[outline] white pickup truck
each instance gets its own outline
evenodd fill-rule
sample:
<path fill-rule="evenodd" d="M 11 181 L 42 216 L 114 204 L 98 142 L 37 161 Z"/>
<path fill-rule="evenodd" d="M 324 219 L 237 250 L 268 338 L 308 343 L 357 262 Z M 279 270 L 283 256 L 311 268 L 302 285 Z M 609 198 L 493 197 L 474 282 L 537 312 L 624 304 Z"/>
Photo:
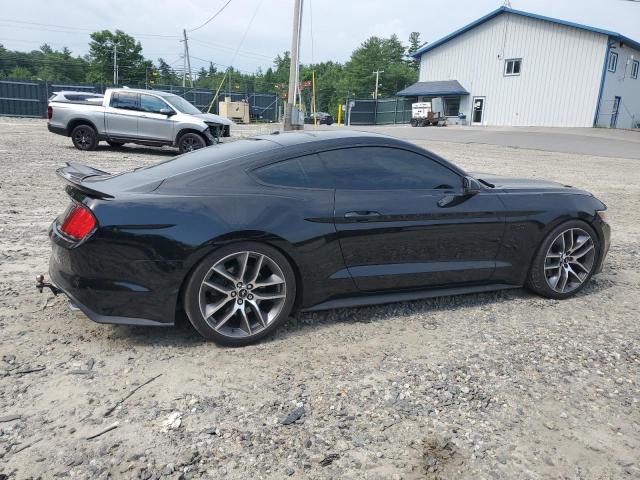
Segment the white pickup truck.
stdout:
<path fill-rule="evenodd" d="M 221 137 L 228 137 L 233 122 L 221 116 L 202 112 L 183 98 L 171 93 L 151 90 L 107 89 L 103 95 L 90 93 L 65 91 L 54 93 L 48 103 L 48 131 L 71 137 L 74 146 L 81 150 L 94 150 L 101 140 L 107 141 L 112 147 L 120 147 L 126 143 L 133 143 L 154 146 L 170 145 L 176 147 L 183 153 L 217 143 Z"/>

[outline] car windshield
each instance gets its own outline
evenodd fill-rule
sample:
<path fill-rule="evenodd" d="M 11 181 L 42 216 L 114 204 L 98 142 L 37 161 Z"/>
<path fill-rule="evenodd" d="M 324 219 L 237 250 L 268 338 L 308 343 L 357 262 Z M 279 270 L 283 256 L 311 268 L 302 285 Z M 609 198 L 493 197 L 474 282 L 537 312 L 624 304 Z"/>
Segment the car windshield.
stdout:
<path fill-rule="evenodd" d="M 176 95 L 164 95 L 165 100 L 169 102 L 175 109 L 182 113 L 189 114 L 198 114 L 203 113 L 186 100 L 183 98 Z"/>

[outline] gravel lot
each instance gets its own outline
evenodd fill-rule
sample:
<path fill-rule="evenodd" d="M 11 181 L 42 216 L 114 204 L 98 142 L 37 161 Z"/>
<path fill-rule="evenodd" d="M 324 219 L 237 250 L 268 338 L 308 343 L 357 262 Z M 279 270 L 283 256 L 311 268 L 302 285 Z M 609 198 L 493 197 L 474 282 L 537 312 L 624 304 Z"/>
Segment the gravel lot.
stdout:
<path fill-rule="evenodd" d="M 430 142 L 428 148 L 470 170 L 546 178 L 584 187 L 608 203 L 614 241 L 603 272 L 577 297 L 560 303 L 517 290 L 295 316 L 273 337 L 251 348 L 227 349 L 202 341 L 188 323 L 171 329 L 100 326 L 69 310 L 64 298 L 35 292 L 34 275 L 46 271 L 50 249 L 46 233 L 49 223 L 69 202 L 53 170 L 65 161 L 77 161 L 113 172 L 158 162 L 173 153 L 134 146 L 117 152 L 105 146 L 90 154 L 74 150 L 69 139 L 47 133 L 43 120 L 0 118 L 0 355 L 0 478 L 219 478 L 324 478 L 347 479 L 489 478 L 574 479 L 640 478 L 640 309 L 640 171 L 637 160 L 527 150 L 488 145 Z M 118 427 L 93 439 L 86 439 L 116 423 Z"/>

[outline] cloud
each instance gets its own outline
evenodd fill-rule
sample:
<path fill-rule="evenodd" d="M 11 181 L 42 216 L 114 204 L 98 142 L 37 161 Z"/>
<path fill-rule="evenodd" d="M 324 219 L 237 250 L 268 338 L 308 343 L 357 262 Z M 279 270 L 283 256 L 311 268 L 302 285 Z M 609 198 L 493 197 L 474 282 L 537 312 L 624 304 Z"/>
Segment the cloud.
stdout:
<path fill-rule="evenodd" d="M 139 35 L 145 56 L 154 60 L 160 57 L 181 67 L 182 44 L 178 40 L 183 30 L 196 27 L 220 8 L 227 0 L 111 0 L 107 2 L 94 2 L 83 0 L 56 2 L 49 0 L 3 0 L 2 20 L 0 24 L 0 42 L 8 49 L 31 50 L 46 42 L 56 48 L 67 46 L 76 54 L 84 54 L 88 51 L 89 31 L 7 23 L 6 19 L 52 24 L 91 30 L 119 28 L 130 34 L 175 35 L 175 39 Z M 480 17 L 503 4 L 498 0 L 461 0 L 444 2 L 439 0 L 305 0 L 301 50 L 301 61 L 344 61 L 370 35 L 387 37 L 395 33 L 405 43 L 411 31 L 421 31 L 422 40 L 431 42 Z M 210 61 L 253 72 L 257 67 L 268 68 L 274 56 L 290 49 L 293 0 L 233 0 L 223 13 L 209 24 L 191 35 L 190 50 L 193 56 L 192 65 L 196 70 Z M 618 0 L 512 0 L 512 7 L 554 17 L 614 30 L 639 40 L 640 3 Z M 258 6 L 258 13 L 248 31 L 247 25 Z M 245 32 L 246 36 L 238 54 L 234 55 Z"/>

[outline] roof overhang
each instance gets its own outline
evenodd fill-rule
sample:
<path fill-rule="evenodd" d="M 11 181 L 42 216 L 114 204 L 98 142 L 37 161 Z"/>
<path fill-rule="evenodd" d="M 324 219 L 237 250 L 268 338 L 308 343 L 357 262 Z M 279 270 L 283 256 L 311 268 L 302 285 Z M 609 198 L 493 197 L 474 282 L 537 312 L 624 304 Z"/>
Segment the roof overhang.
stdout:
<path fill-rule="evenodd" d="M 448 80 L 444 81 L 433 81 L 417 82 L 410 86 L 396 93 L 397 96 L 404 96 L 408 97 L 421 96 L 437 97 L 442 96 L 454 96 L 469 95 L 469 92 L 465 90 L 457 80 Z"/>
<path fill-rule="evenodd" d="M 490 20 L 503 13 L 509 13 L 530 18 L 546 21 L 557 24 L 589 31 L 609 36 L 615 40 L 623 43 L 640 50 L 640 43 L 617 32 L 607 30 L 576 23 L 514 9 L 506 7 L 501 7 L 440 39 L 432 43 L 426 44 L 411 54 L 410 57 L 417 58 L 423 54 L 440 46 L 470 30 Z"/>

